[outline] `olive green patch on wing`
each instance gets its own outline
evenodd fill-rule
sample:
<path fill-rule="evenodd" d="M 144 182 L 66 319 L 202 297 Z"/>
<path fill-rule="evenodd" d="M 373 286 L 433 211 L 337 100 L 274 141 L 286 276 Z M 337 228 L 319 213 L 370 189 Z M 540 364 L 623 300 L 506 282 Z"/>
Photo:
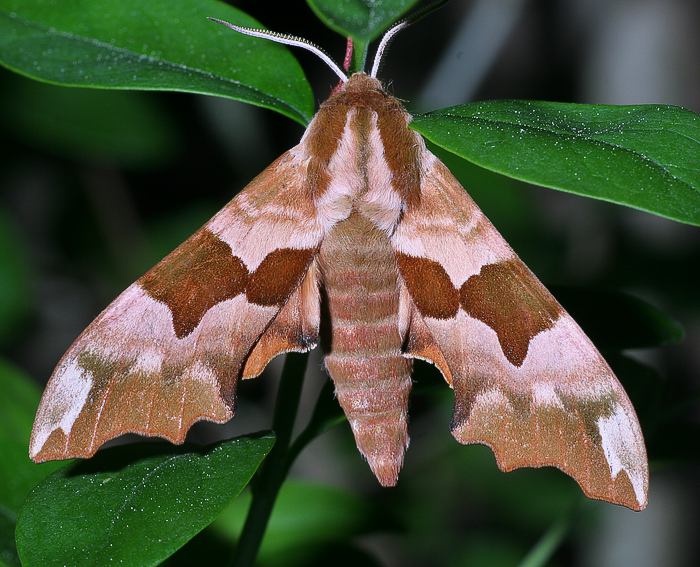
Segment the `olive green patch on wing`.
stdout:
<path fill-rule="evenodd" d="M 433 260 L 397 253 L 397 260 L 400 273 L 419 312 L 424 316 L 440 319 L 451 319 L 457 314 L 459 307 L 459 293 L 452 283 L 447 273 L 441 264 Z"/>
<path fill-rule="evenodd" d="M 517 260 L 509 260 L 484 266 L 479 273 L 467 279 L 460 289 L 460 302 L 464 310 L 471 316 L 485 323 L 497 333 L 500 345 L 506 358 L 515 366 L 521 366 L 527 354 L 530 342 L 534 336 L 550 328 L 561 314 L 561 309 L 546 291 L 532 276 L 523 263 Z"/>
<path fill-rule="evenodd" d="M 241 259 L 233 256 L 228 245 L 207 229 L 202 229 L 194 235 L 139 280 L 140 285 L 154 299 L 167 305 L 172 314 L 174 330 L 177 337 L 182 338 L 190 334 L 197 326 L 206 312 L 216 304 L 236 296 L 244 291 L 247 280 L 248 271 Z"/>

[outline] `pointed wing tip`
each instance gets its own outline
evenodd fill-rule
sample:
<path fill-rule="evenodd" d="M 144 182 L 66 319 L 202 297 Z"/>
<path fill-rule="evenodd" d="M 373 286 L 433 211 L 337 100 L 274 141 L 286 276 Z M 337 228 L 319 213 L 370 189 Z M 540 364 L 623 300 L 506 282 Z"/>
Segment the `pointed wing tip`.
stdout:
<path fill-rule="evenodd" d="M 636 492 L 633 482 L 625 470 L 626 483 L 622 482 L 623 488 L 617 489 L 618 477 L 610 477 L 614 487 L 606 491 L 598 490 L 592 490 L 591 487 L 584 486 L 584 484 L 568 472 L 559 467 L 552 465 L 571 477 L 578 485 L 586 497 L 592 499 L 606 502 L 624 507 L 636 512 L 640 512 L 647 508 L 648 502 L 648 487 L 646 484 L 641 493 Z"/>

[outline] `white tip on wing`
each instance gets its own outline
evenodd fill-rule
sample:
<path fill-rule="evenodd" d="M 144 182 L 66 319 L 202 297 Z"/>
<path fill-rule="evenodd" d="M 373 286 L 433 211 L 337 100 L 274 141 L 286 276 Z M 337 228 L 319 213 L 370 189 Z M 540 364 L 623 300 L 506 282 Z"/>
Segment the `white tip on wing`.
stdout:
<path fill-rule="evenodd" d="M 625 471 L 632 485 L 638 503 L 642 507 L 646 500 L 645 479 L 646 462 L 641 458 L 639 449 L 640 439 L 639 433 L 634 428 L 635 421 L 628 415 L 620 404 L 616 404 L 613 413 L 606 417 L 600 417 L 597 421 L 598 430 L 601 436 L 603 450 L 611 471 L 612 479 L 616 478 L 621 471 Z"/>
<path fill-rule="evenodd" d="M 33 458 L 37 456 L 53 431 L 61 428 L 67 437 L 86 402 L 93 383 L 92 374 L 80 367 L 75 360 L 71 360 L 59 371 L 46 391 L 36 417 L 35 426 L 30 446 L 30 456 Z"/>

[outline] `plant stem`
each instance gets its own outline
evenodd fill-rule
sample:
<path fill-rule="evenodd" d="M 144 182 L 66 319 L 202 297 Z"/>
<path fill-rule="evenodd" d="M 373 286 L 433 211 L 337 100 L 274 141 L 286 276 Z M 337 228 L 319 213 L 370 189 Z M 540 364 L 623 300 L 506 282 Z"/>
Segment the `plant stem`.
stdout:
<path fill-rule="evenodd" d="M 307 354 L 287 353 L 279 385 L 273 421 L 273 427 L 276 437 L 276 442 L 251 484 L 252 502 L 231 564 L 237 567 L 253 567 L 260 548 L 275 501 L 293 460 L 289 458 L 292 435 L 299 404 L 308 356 Z"/>
<path fill-rule="evenodd" d="M 519 567 L 542 567 L 546 565 L 563 542 L 570 528 L 571 518 L 568 514 L 555 521 L 525 557 L 519 565 Z"/>

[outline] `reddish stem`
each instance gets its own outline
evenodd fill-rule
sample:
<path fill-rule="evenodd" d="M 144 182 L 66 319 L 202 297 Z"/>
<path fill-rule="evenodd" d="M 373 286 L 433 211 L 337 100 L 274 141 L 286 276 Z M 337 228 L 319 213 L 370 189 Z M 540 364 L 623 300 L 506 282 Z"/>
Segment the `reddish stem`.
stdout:
<path fill-rule="evenodd" d="M 346 50 L 343 66 L 344 71 L 348 74 L 352 62 L 354 46 L 352 38 L 348 37 L 347 39 Z M 343 81 L 339 81 L 335 87 L 331 90 L 331 95 L 335 95 L 342 89 L 344 85 Z"/>
<path fill-rule="evenodd" d="M 350 67 L 352 62 L 353 52 L 354 47 L 352 37 L 347 37 L 346 52 L 344 60 L 343 67 L 346 73 L 349 72 Z"/>

